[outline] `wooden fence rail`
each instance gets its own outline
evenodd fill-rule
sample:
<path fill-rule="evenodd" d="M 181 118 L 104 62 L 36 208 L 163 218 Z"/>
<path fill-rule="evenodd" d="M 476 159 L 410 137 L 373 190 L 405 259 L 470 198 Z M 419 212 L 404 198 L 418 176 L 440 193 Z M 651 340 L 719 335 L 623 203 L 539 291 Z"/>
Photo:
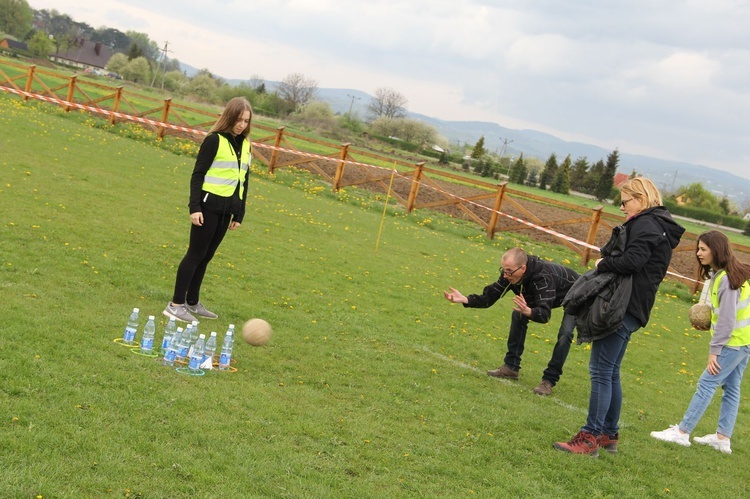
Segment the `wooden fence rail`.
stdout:
<path fill-rule="evenodd" d="M 336 144 L 292 133 L 283 126 L 275 128 L 256 123 L 253 128 L 270 134 L 253 140 L 255 158 L 261 161 L 272 175 L 279 168 L 303 168 L 323 177 L 335 191 L 351 186 L 359 186 L 386 194 L 391 186 L 390 195 L 409 212 L 421 209 L 439 210 L 471 221 L 482 227 L 487 237 L 493 239 L 498 232 L 517 232 L 533 230 L 546 235 L 569 248 L 581 257 L 581 264 L 586 266 L 609 236 L 612 228 L 622 222 L 622 217 L 603 212 L 603 206 L 588 208 L 572 203 L 558 201 L 510 188 L 507 182 L 491 183 L 430 167 L 424 161 L 410 162 L 355 148 L 350 143 Z M 17 69 L 20 73 L 10 78 L 0 66 L 0 87 L 8 87 L 72 103 L 109 110 L 137 117 L 152 117 L 151 121 L 181 126 L 195 131 L 194 138 L 202 137 L 205 130 L 214 123 L 219 113 L 174 103 L 171 98 L 159 99 L 128 90 L 122 86 L 114 87 L 80 79 L 76 74 L 63 78 L 57 73 L 40 68 L 3 61 L 3 65 Z M 696 261 L 690 276 L 684 276 L 671 267 L 671 271 L 696 291 L 702 286 L 698 281 L 699 269 Z M 686 241 L 675 250 L 675 254 L 693 252 L 696 234 L 686 233 Z M 148 123 L 141 123 L 161 138 L 176 130 Z M 732 248 L 750 254 L 750 247 L 734 244 Z M 298 144 L 309 145 L 318 152 L 314 154 L 299 148 Z M 109 121 L 113 124 L 119 119 L 110 114 Z"/>

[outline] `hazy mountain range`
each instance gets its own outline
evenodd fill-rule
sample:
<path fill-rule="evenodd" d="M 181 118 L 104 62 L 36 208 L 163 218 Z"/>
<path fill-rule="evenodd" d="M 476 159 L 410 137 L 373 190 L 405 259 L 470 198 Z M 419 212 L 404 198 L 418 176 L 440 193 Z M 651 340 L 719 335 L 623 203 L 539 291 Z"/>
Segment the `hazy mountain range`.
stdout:
<path fill-rule="evenodd" d="M 581 157 L 587 158 L 590 164 L 605 158 L 613 151 L 589 144 L 566 141 L 544 132 L 506 128 L 496 123 L 477 121 L 449 121 L 409 112 L 408 117 L 421 120 L 431 125 L 452 144 L 475 144 L 481 137 L 485 136 L 485 146 L 489 151 L 500 152 L 517 157 L 523 152 L 524 157 L 535 157 L 545 162 L 552 152 L 556 154 L 560 163 L 569 155 L 573 161 Z M 631 154 L 624 150 L 620 150 L 620 173 L 631 174 L 633 170 L 653 180 L 661 190 L 673 191 L 680 186 L 701 182 L 706 189 L 721 197 L 726 196 L 741 208 L 750 197 L 750 180 L 730 173 L 701 165 Z M 350 112 L 361 119 L 367 117 L 367 106 L 373 97 L 365 92 L 351 89 L 317 88 L 316 99 L 329 103 L 334 112 L 342 114 Z M 273 90 L 278 82 L 266 81 L 266 89 Z M 237 84 L 244 80 L 226 80 L 230 84 Z"/>

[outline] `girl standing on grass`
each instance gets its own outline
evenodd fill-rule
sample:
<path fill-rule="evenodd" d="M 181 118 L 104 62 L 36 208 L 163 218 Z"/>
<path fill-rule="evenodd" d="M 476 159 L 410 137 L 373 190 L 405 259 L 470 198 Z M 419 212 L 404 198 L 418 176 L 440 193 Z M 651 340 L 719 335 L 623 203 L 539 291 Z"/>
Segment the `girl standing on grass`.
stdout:
<path fill-rule="evenodd" d="M 651 432 L 651 436 L 659 440 L 690 446 L 689 435 L 698 423 L 710 403 L 715 392 L 720 385 L 723 389 L 718 425 L 716 433 L 694 438 L 694 442 L 706 445 L 725 453 L 731 454 L 730 440 L 738 413 L 742 378 L 750 356 L 750 272 L 750 266 L 737 260 L 730 246 L 729 240 L 723 233 L 713 230 L 698 236 L 696 254 L 703 280 L 712 277 L 708 287 L 712 310 L 710 328 L 712 335 L 706 369 L 699 379 L 697 389 L 681 422 L 662 431 Z"/>
<path fill-rule="evenodd" d="M 173 297 L 163 312 L 164 316 L 191 323 L 197 316 L 216 320 L 217 314 L 206 309 L 199 300 L 201 285 L 208 265 L 228 230 L 236 230 L 243 221 L 248 184 L 249 166 L 251 160 L 249 135 L 252 112 L 249 102 L 243 97 L 230 99 L 218 120 L 210 130 L 200 147 L 191 179 L 189 205 L 191 225 L 189 247 L 178 268 Z"/>

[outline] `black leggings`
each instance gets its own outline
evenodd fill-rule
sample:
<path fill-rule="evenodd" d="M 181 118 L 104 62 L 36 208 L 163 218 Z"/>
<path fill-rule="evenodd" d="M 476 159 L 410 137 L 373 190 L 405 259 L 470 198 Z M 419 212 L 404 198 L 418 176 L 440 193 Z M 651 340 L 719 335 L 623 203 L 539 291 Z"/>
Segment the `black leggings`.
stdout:
<path fill-rule="evenodd" d="M 231 214 L 218 214 L 205 210 L 203 214 L 204 221 L 202 226 L 191 225 L 190 239 L 188 249 L 178 268 L 172 302 L 176 304 L 182 304 L 186 302 L 191 305 L 198 303 L 201 285 L 208 265 L 225 235 L 231 220 Z"/>

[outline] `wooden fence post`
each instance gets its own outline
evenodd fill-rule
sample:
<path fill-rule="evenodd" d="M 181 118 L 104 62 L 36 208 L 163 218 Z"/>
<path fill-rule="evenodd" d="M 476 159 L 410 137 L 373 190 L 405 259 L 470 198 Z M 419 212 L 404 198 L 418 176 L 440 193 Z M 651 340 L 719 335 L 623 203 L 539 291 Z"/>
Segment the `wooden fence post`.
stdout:
<path fill-rule="evenodd" d="M 161 123 L 168 123 L 169 112 L 171 105 L 171 98 L 164 99 L 164 106 L 162 112 Z M 166 127 L 159 127 L 159 130 L 157 136 L 159 140 L 163 139 L 166 131 Z"/>
<path fill-rule="evenodd" d="M 285 127 L 286 126 L 281 126 L 277 128 L 277 132 L 274 144 L 274 149 L 272 153 L 271 159 L 268 166 L 268 172 L 273 175 L 275 168 L 279 153 L 277 148 L 280 147 Z"/>
<path fill-rule="evenodd" d="M 419 184 L 422 174 L 422 172 L 425 162 L 416 163 L 409 194 L 406 207 L 407 213 L 411 213 L 413 211 L 415 202 L 417 197 L 419 188 Z"/>
<path fill-rule="evenodd" d="M 25 85 L 24 90 L 29 93 L 31 92 L 33 81 L 35 74 L 36 65 L 31 65 L 28 69 L 27 79 Z M 23 98 L 24 101 L 28 101 L 28 96 L 24 95 Z"/>
<path fill-rule="evenodd" d="M 586 241 L 587 244 L 592 245 L 595 243 L 599 224 L 601 217 L 603 206 L 601 205 L 593 208 L 592 217 Z M 583 248 L 582 257 L 582 266 L 586 267 L 590 258 L 591 250 L 588 246 Z"/>
<path fill-rule="evenodd" d="M 496 225 L 499 218 L 499 213 L 501 209 L 504 197 L 504 195 L 508 181 L 499 184 L 493 207 L 493 210 L 491 214 L 489 224 L 487 228 L 487 236 L 490 240 L 494 238 L 495 230 Z"/>
<path fill-rule="evenodd" d="M 341 179 L 343 178 L 345 165 L 346 165 L 345 161 L 348 154 L 348 150 L 351 144 L 352 143 L 342 143 L 340 154 L 340 159 L 337 164 L 337 168 L 335 174 L 332 189 L 335 193 L 339 190 Z"/>
<path fill-rule="evenodd" d="M 122 96 L 123 86 L 118 86 L 116 89 L 113 104 L 113 112 L 118 113 L 120 107 Z M 114 114 L 111 114 L 109 120 L 110 124 L 114 125 L 116 121 Z"/>
<path fill-rule="evenodd" d="M 69 102 L 74 102 L 75 91 L 77 82 L 77 75 L 73 74 L 70 78 L 66 99 Z M 65 109 L 66 112 L 68 112 L 73 108 L 70 106 L 66 106 Z"/>

